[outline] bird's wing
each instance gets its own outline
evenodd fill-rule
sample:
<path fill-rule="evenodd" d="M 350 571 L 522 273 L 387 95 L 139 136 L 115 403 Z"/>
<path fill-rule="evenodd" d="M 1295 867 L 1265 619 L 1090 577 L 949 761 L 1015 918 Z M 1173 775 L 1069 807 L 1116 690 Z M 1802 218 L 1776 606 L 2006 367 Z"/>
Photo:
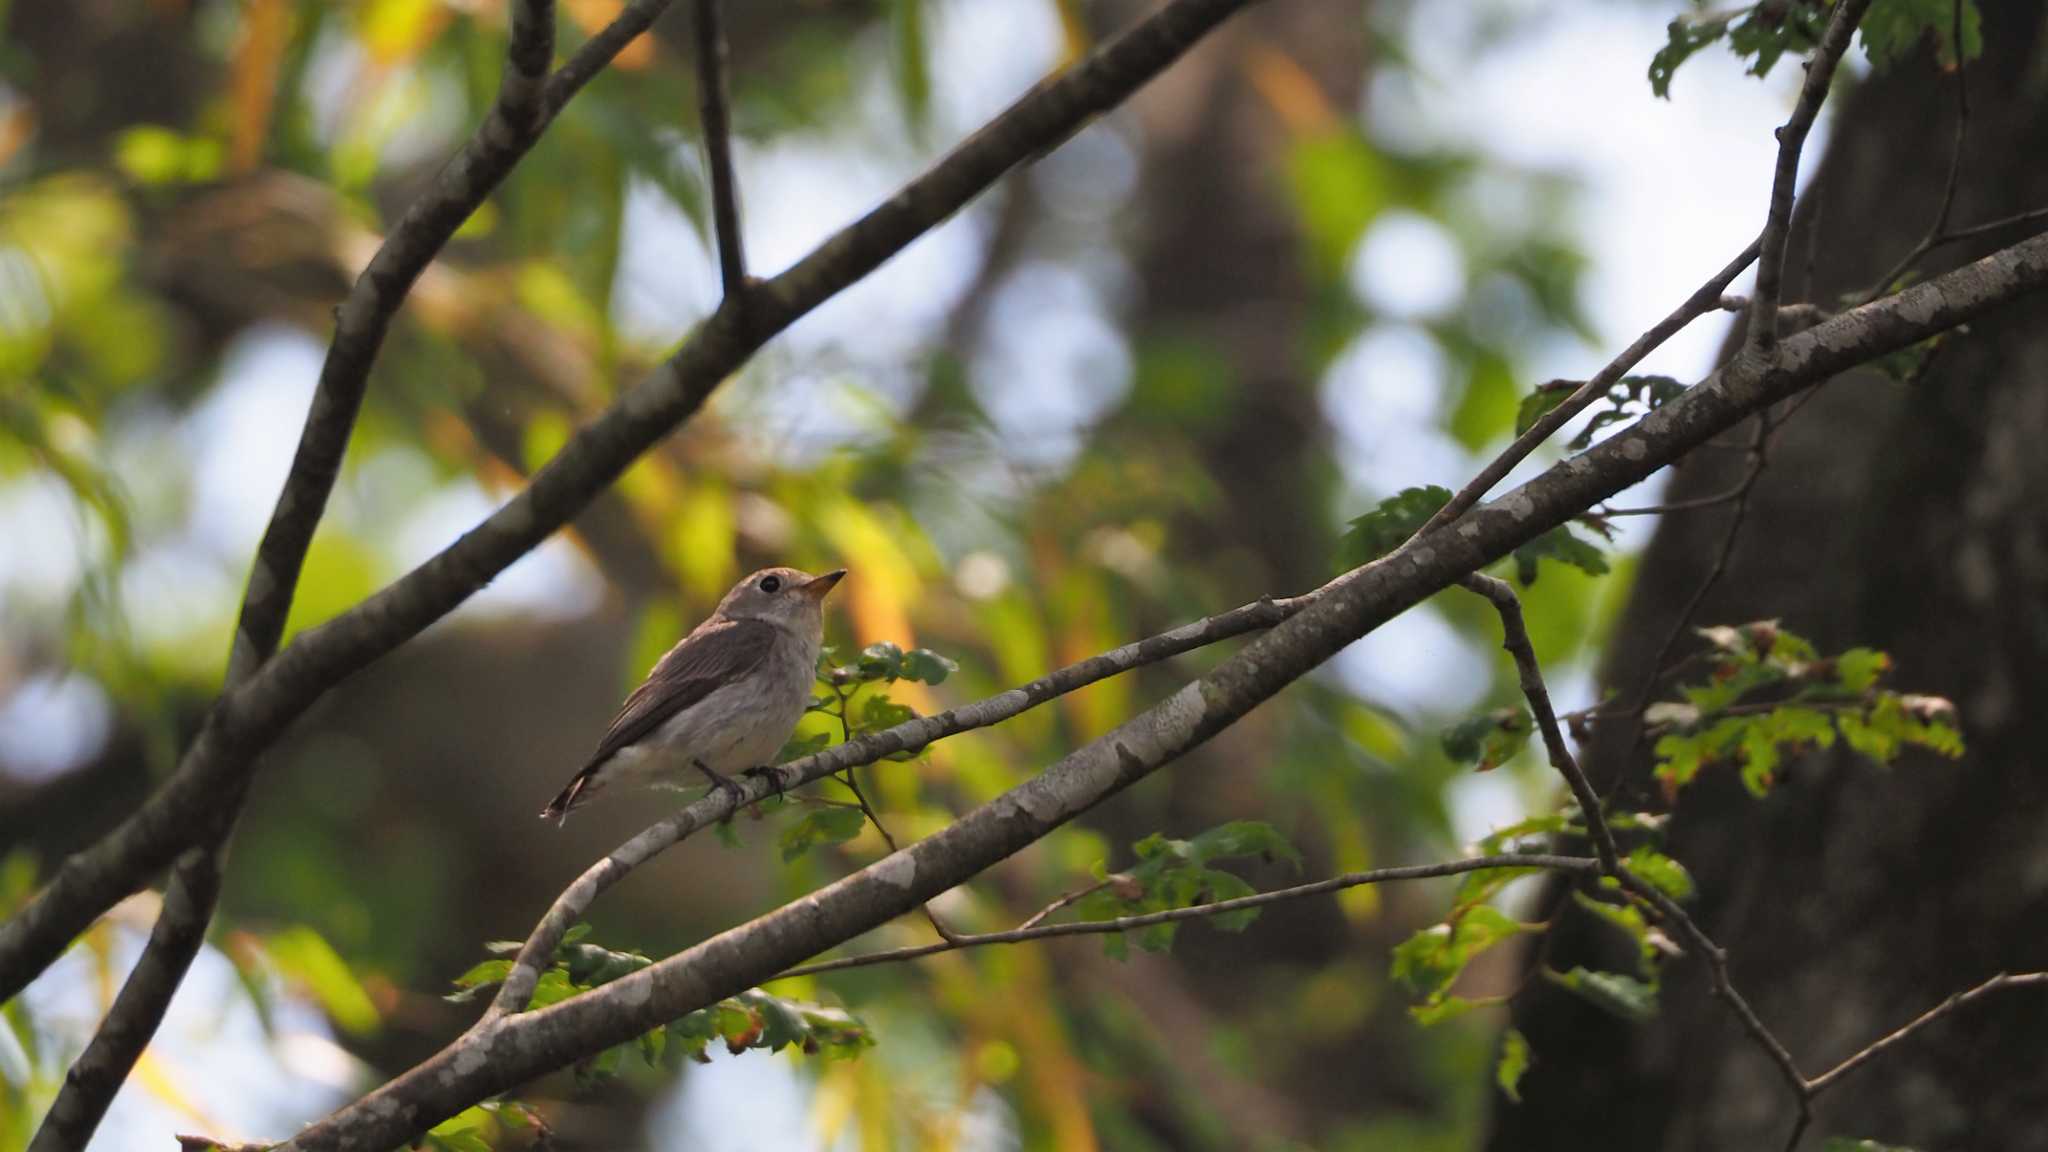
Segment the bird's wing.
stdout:
<path fill-rule="evenodd" d="M 679 712 L 702 700 L 718 687 L 749 674 L 766 657 L 774 638 L 774 626 L 759 620 L 719 620 L 707 622 L 670 650 L 656 665 L 645 681 L 629 696 L 585 766 L 599 765 L 623 748 L 637 742 Z"/>
<path fill-rule="evenodd" d="M 545 818 L 565 820 L 568 811 L 582 803 L 599 768 L 618 751 L 639 741 L 676 714 L 707 697 L 715 688 L 749 674 L 766 656 L 773 640 L 773 626 L 761 621 L 715 619 L 700 626 L 661 659 L 645 681 L 627 699 L 586 764 L 540 814 Z"/>

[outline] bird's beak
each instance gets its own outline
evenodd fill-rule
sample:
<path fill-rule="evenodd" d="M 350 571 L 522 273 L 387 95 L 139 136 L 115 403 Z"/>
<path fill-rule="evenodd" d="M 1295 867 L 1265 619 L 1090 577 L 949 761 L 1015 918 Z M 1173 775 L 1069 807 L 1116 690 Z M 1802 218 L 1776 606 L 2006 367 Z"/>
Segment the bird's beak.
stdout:
<path fill-rule="evenodd" d="M 842 568 L 815 577 L 797 589 L 802 595 L 815 601 L 821 601 L 824 597 L 846 574 L 846 570 Z"/>

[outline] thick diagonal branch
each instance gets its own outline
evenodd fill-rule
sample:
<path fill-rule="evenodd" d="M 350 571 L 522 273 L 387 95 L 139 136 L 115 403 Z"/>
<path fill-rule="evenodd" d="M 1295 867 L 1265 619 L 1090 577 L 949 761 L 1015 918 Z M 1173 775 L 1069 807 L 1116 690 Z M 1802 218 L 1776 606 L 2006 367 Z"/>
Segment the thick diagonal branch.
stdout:
<path fill-rule="evenodd" d="M 1338 581 L 1310 604 L 1199 679 L 941 831 L 810 895 L 589 993 L 538 1011 L 495 1018 L 371 1095 L 302 1131 L 287 1147 L 310 1150 L 391 1146 L 475 1102 L 740 992 L 876 927 L 983 871 L 1199 745 L 1373 628 L 1721 433 L 1765 405 L 2048 285 L 2048 238 L 2036 238 L 1887 299 L 1845 313 L 1783 341 L 1775 358 L 1740 357 L 1702 384 L 1617 435 L 1488 504 Z"/>
<path fill-rule="evenodd" d="M 542 97 L 555 46 L 554 0 L 521 0 L 511 5 L 511 29 L 499 93 L 485 119 L 458 158 L 473 161 L 465 174 L 453 163 L 433 190 L 414 205 L 378 250 L 345 299 L 294 459 L 252 564 L 231 649 L 225 685 L 231 690 L 248 681 L 277 650 L 310 543 L 334 486 L 384 333 L 415 278 L 526 151 L 548 122 Z M 218 899 L 225 846 L 248 789 L 236 785 L 217 798 L 204 835 L 182 855 L 172 873 L 161 912 L 142 955 L 89 1045 L 70 1068 L 63 1087 L 30 1146 L 37 1151 L 84 1147 L 151 1037 L 201 945 Z"/>
<path fill-rule="evenodd" d="M 876 268 L 977 196 L 1008 170 L 1048 150 L 1155 76 L 1216 25 L 1254 0 L 1174 0 L 1066 72 L 1042 82 L 891 198 L 833 236 L 794 266 L 748 292 L 744 322 L 731 307 L 714 314 L 664 364 L 578 433 L 512 500 L 445 550 L 353 609 L 298 638 L 252 680 L 224 697 L 187 751 L 175 776 L 114 832 L 68 860 L 44 892 L 0 931 L 0 996 L 19 989 L 92 920 L 197 839 L 216 800 L 254 773 L 257 754 L 332 685 L 396 648 L 451 611 L 578 513 L 641 453 L 684 421 L 767 340 Z M 563 74 L 588 79 L 581 51 L 546 87 L 551 108 Z M 652 4 L 635 4 L 625 15 L 639 19 Z"/>

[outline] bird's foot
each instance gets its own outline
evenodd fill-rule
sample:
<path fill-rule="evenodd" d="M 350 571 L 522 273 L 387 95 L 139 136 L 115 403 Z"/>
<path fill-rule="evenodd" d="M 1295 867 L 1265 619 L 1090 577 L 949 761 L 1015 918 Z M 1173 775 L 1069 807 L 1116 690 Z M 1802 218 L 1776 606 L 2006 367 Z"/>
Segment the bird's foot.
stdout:
<path fill-rule="evenodd" d="M 702 761 L 698 760 L 693 762 L 695 767 L 704 774 L 714 790 L 727 794 L 733 800 L 733 811 L 737 811 L 740 805 L 744 802 L 746 795 L 744 787 L 730 777 L 714 770 Z M 730 820 L 731 812 L 725 818 Z"/>
<path fill-rule="evenodd" d="M 785 794 L 786 788 L 778 769 L 774 766 L 764 765 L 747 769 L 740 774 L 749 778 L 763 778 L 767 780 L 774 796 L 779 798 Z"/>

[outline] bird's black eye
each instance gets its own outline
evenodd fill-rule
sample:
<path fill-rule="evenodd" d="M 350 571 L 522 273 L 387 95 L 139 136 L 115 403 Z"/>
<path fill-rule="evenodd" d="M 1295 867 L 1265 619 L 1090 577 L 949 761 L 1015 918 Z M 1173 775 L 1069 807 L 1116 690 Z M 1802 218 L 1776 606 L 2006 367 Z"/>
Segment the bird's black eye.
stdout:
<path fill-rule="evenodd" d="M 758 586 L 762 591 L 771 594 L 780 590 L 783 582 L 779 576 L 769 575 L 760 580 Z"/>

